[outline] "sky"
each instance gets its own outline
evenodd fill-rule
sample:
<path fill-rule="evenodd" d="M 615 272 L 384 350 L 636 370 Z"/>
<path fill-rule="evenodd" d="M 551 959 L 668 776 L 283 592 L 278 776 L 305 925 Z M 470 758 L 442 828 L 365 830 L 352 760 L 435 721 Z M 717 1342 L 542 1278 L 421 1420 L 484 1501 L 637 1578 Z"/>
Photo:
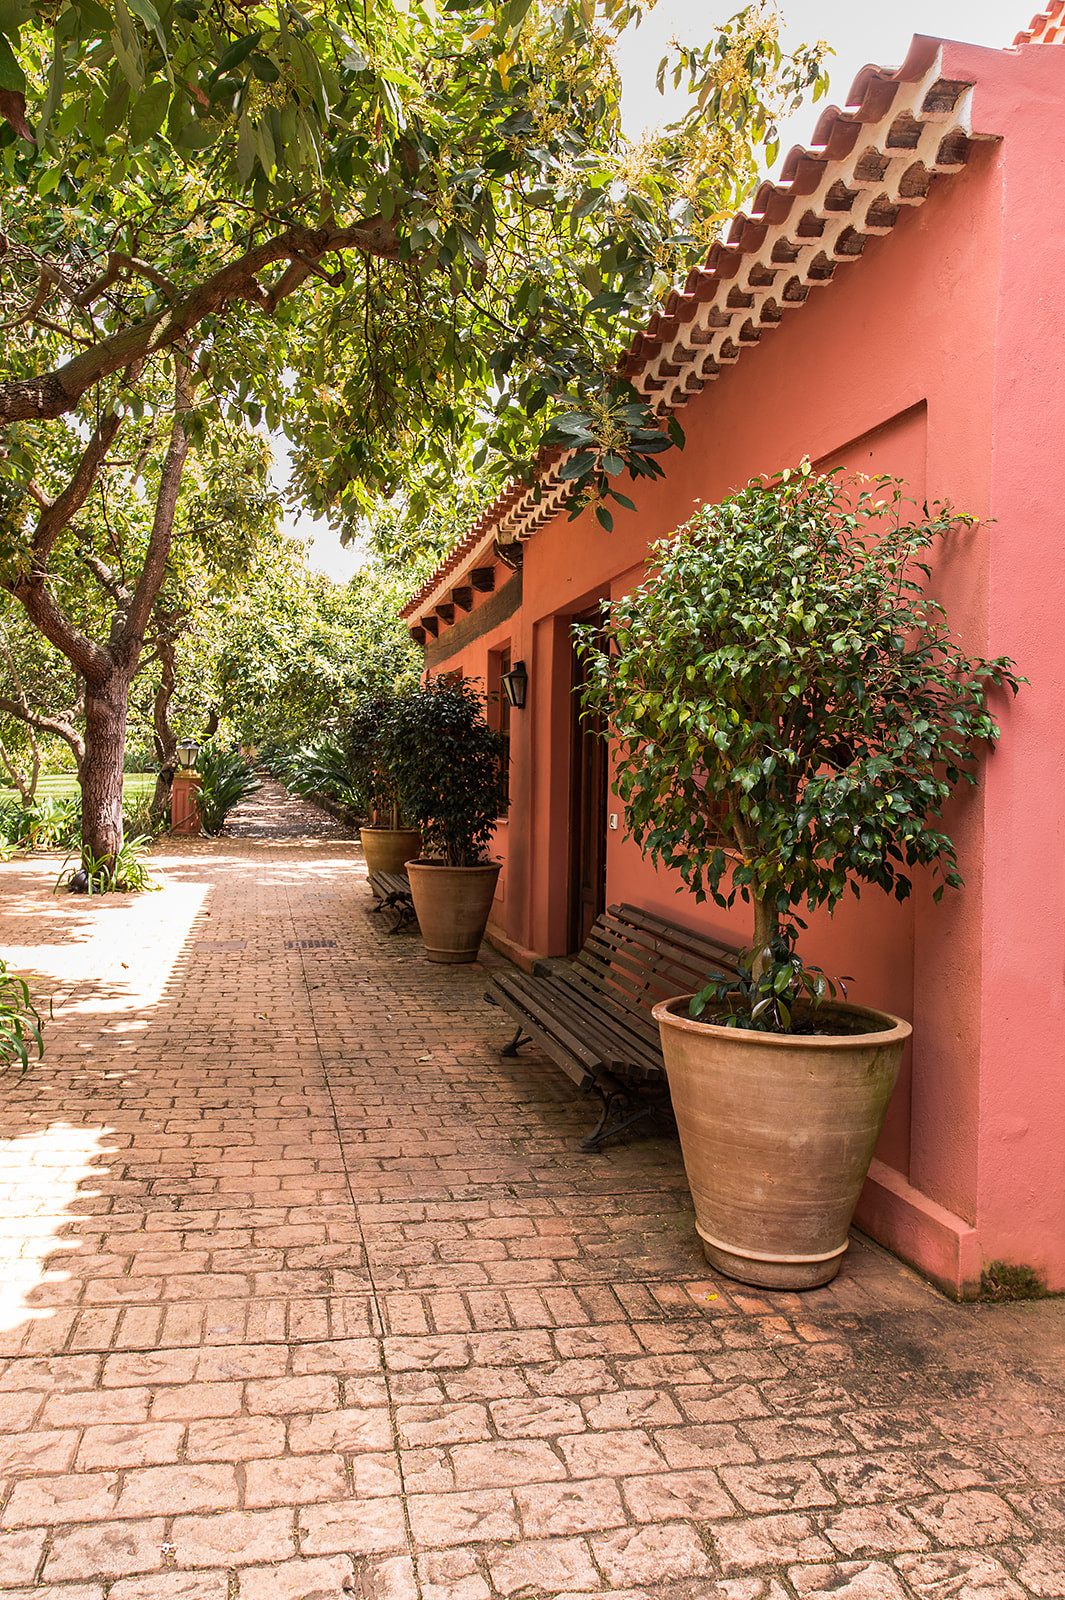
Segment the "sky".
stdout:
<path fill-rule="evenodd" d="M 824 38 L 836 53 L 828 61 L 831 87 L 817 107 L 805 106 L 781 127 L 781 161 L 793 144 L 808 143 L 820 111 L 828 104 L 844 105 L 850 85 L 862 65 L 898 66 L 904 59 L 914 32 L 963 41 L 1003 49 L 1042 7 L 1033 0 L 887 0 L 778 0 L 785 24 L 784 47 Z M 655 88 L 655 72 L 672 36 L 688 43 L 706 39 L 742 6 L 740 0 L 661 0 L 640 28 L 618 50 L 618 62 L 624 82 L 623 115 L 628 133 L 633 137 L 669 118 L 669 105 Z M 285 520 L 289 531 L 311 541 L 310 565 L 339 581 L 348 580 L 365 559 L 357 547 L 342 548 L 337 534 L 307 518 Z"/>

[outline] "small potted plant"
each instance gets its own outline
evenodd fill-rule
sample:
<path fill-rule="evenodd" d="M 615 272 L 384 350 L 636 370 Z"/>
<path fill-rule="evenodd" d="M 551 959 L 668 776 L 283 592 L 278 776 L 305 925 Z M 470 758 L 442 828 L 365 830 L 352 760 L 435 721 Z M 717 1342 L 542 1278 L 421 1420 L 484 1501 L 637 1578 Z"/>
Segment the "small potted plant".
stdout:
<path fill-rule="evenodd" d="M 591 671 L 583 705 L 604 715 L 615 744 L 615 789 L 626 803 L 626 828 L 653 862 L 678 870 L 695 899 L 731 907 L 738 896 L 753 907 L 753 939 L 738 980 L 712 976 L 701 991 L 655 1008 L 700 1236 L 710 1263 L 745 1281 L 776 1288 L 810 1288 L 835 1276 L 911 1027 L 896 1017 L 845 1003 L 836 985 L 797 954 L 801 910 L 834 909 L 847 889 L 871 883 L 903 900 L 910 893 L 912 868 L 932 867 L 940 879 L 934 895 L 961 884 L 953 843 L 942 827 L 941 808 L 959 782 L 975 783 L 975 754 L 999 733 L 986 699 L 989 686 L 1019 688 L 1010 660 L 970 658 L 958 647 L 928 586 L 922 554 L 934 540 L 971 521 L 943 507 L 917 521 L 896 480 L 859 484 L 814 474 L 807 463 L 770 483 L 755 482 L 717 506 L 703 506 L 689 523 L 654 549 L 649 579 L 611 609 L 604 654 L 588 629 L 580 641 Z"/>
<path fill-rule="evenodd" d="M 384 757 L 405 814 L 420 825 L 424 855 L 407 863 L 412 898 L 429 960 L 436 962 L 471 962 L 476 958 L 491 907 L 501 863 L 485 856 L 501 810 L 502 738 L 486 721 L 483 695 L 471 680 L 437 677 L 395 702 L 384 739 Z"/>
<path fill-rule="evenodd" d="M 354 706 L 349 726 L 349 745 L 352 785 L 361 797 L 369 816 L 368 825 L 361 828 L 360 835 L 368 873 L 399 873 L 410 859 L 419 853 L 422 838 L 418 829 L 404 826 L 395 781 L 385 758 L 385 739 L 389 721 L 400 696 L 373 695 L 361 698 Z"/>

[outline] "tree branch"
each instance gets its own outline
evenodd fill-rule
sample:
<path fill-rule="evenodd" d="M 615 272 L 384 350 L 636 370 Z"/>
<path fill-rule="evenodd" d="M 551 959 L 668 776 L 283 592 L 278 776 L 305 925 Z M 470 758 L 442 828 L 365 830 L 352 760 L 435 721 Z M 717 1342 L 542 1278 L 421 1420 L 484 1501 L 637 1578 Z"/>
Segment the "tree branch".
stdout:
<path fill-rule="evenodd" d="M 113 664 L 109 652 L 82 633 L 69 619 L 48 588 L 43 573 L 26 578 L 10 580 L 3 585 L 23 606 L 31 622 L 90 683 L 99 683 Z"/>
<path fill-rule="evenodd" d="M 253 248 L 172 301 L 168 309 L 142 319 L 93 345 L 51 373 L 0 383 L 0 424 L 22 420 L 50 420 L 69 413 L 88 389 L 105 377 L 149 356 L 178 344 L 207 317 L 242 299 L 270 312 L 299 287 L 326 254 L 356 249 L 366 254 L 393 258 L 398 255 L 399 243 L 395 225 L 377 216 L 347 228 L 327 227 L 316 229 L 295 227 Z M 290 264 L 273 288 L 265 290 L 258 280 L 263 271 L 283 260 Z"/>
<path fill-rule="evenodd" d="M 164 578 L 171 547 L 174 517 L 188 448 L 188 439 L 184 426 L 184 414 L 191 406 L 196 384 L 186 356 L 175 353 L 174 417 L 168 449 L 161 471 L 152 530 L 144 560 L 122 629 L 122 641 L 126 650 L 139 654 L 154 602 Z"/>
<path fill-rule="evenodd" d="M 101 586 L 117 604 L 125 604 L 131 599 L 131 592 L 105 563 L 93 553 L 79 550 L 79 558 Z"/>
<path fill-rule="evenodd" d="M 109 255 L 107 266 L 103 274 L 75 297 L 73 303 L 80 308 L 88 308 L 107 288 L 124 274 L 138 274 L 161 289 L 171 303 L 179 297 L 179 291 L 171 281 L 145 261 L 121 252 L 114 252 Z"/>
<path fill-rule="evenodd" d="M 98 470 L 120 428 L 122 418 L 109 411 L 101 420 L 86 446 L 73 476 L 65 489 L 43 511 L 32 540 L 33 570 L 36 575 L 43 575 L 57 537 L 82 507 L 94 484 Z"/>
<path fill-rule="evenodd" d="M 84 743 L 81 736 L 71 723 L 60 717 L 53 717 L 34 712 L 28 706 L 24 707 L 14 700 L 0 695 L 0 711 L 15 718 L 34 730 L 59 736 L 68 744 L 74 755 L 79 775 L 84 757 Z"/>

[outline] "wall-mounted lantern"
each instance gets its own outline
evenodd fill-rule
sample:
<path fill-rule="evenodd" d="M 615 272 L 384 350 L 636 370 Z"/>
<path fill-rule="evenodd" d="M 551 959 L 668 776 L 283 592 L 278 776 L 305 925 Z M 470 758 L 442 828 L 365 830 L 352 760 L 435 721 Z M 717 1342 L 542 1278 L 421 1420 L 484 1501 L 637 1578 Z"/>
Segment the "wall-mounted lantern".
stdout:
<path fill-rule="evenodd" d="M 507 699 L 512 707 L 519 710 L 525 708 L 528 683 L 528 674 L 524 661 L 518 661 L 512 668 L 501 676 L 501 683 Z"/>

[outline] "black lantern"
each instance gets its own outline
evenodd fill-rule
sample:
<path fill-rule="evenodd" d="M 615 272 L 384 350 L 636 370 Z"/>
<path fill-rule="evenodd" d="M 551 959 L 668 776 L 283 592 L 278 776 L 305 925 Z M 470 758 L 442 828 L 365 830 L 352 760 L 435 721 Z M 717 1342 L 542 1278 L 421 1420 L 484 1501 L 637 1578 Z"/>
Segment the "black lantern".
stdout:
<path fill-rule="evenodd" d="M 188 770 L 192 769 L 198 756 L 200 748 L 199 744 L 193 740 L 182 740 L 177 747 L 177 754 L 179 763 L 183 769 Z"/>
<path fill-rule="evenodd" d="M 520 710 L 525 708 L 528 682 L 528 674 L 524 661 L 518 661 L 512 668 L 501 676 L 501 684 L 508 701 L 513 708 Z"/>

